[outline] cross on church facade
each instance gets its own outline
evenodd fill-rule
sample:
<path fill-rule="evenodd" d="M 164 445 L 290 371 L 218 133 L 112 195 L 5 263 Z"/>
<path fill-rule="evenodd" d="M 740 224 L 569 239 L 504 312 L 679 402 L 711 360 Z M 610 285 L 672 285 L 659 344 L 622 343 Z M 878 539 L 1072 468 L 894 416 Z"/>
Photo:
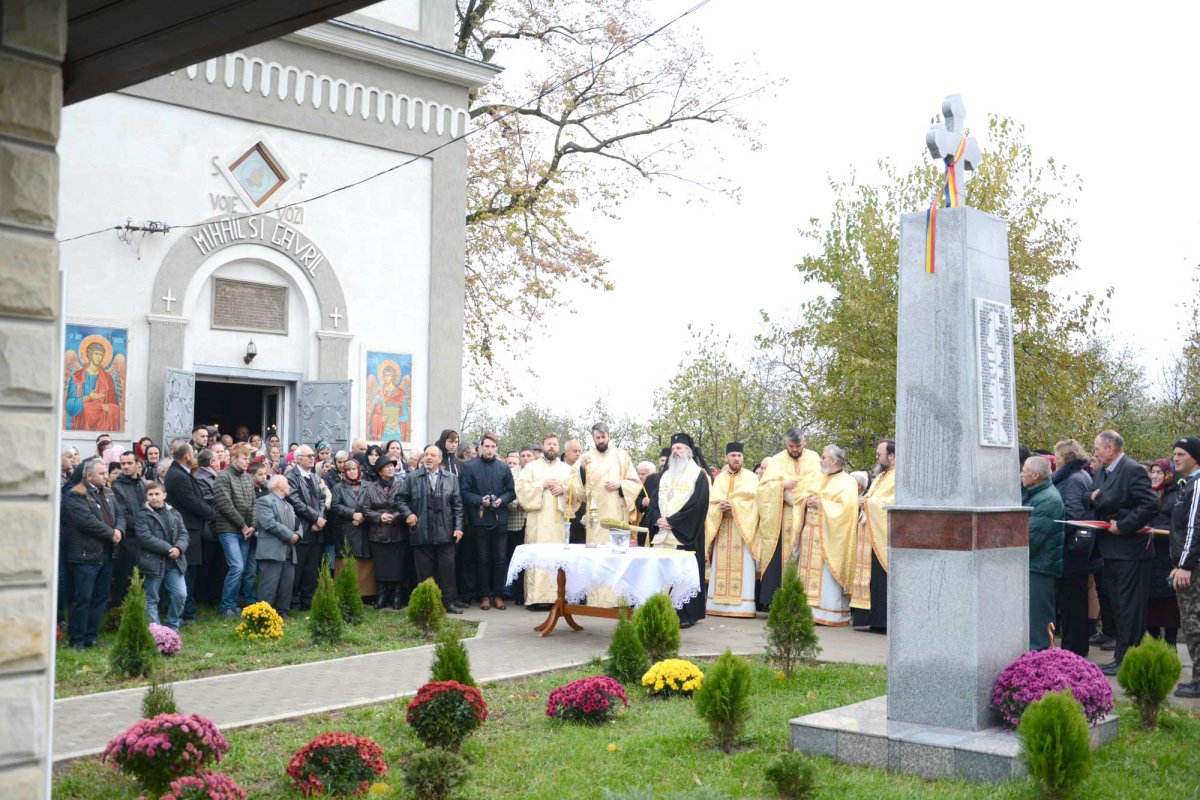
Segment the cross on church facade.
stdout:
<path fill-rule="evenodd" d="M 967 137 L 962 154 L 957 161 L 953 161 L 958 149 L 963 142 L 965 134 L 965 105 L 959 93 L 947 97 L 942 104 L 942 114 L 944 122 L 932 125 L 926 135 L 926 143 L 932 156 L 945 162 L 948 166 L 953 162 L 954 182 L 960 195 L 963 188 L 963 170 L 975 171 L 981 157 L 981 151 L 975 137 Z"/>
<path fill-rule="evenodd" d="M 333 312 L 328 315 L 333 321 L 334 326 L 335 330 L 339 328 L 340 320 L 345 316 L 339 312 L 339 307 L 335 306 Z"/>
<path fill-rule="evenodd" d="M 178 299 L 173 296 L 170 288 L 168 288 L 167 294 L 159 298 L 166 303 L 168 314 L 171 310 L 171 305 Z"/>

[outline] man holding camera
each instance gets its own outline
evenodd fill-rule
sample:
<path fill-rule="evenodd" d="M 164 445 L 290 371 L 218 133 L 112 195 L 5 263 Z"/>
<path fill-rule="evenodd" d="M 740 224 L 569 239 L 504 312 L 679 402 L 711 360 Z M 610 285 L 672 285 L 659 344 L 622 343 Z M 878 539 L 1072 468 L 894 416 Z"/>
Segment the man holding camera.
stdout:
<path fill-rule="evenodd" d="M 497 458 L 498 443 L 495 435 L 487 433 L 482 436 L 478 457 L 467 462 L 463 470 L 461 489 L 462 501 L 466 511 L 467 523 L 471 529 L 468 538 L 475 549 L 476 585 L 481 610 L 489 610 L 493 605 L 502 611 L 506 606 L 502 595 L 507 564 L 507 533 L 508 507 L 515 499 L 514 481 L 511 467 Z"/>

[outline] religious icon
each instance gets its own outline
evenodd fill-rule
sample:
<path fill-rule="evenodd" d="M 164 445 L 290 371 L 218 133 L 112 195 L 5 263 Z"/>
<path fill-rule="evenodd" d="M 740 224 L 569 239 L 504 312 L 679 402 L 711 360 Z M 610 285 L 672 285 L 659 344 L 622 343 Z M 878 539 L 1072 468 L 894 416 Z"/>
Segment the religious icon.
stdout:
<path fill-rule="evenodd" d="M 64 430 L 91 431 L 118 433 L 124 431 L 126 377 L 127 371 L 127 329 L 71 324 L 67 324 L 64 358 Z"/>
<path fill-rule="evenodd" d="M 366 351 L 366 401 L 365 416 L 368 439 L 378 442 L 394 439 L 404 442 L 411 442 L 412 356 L 408 355 Z"/>

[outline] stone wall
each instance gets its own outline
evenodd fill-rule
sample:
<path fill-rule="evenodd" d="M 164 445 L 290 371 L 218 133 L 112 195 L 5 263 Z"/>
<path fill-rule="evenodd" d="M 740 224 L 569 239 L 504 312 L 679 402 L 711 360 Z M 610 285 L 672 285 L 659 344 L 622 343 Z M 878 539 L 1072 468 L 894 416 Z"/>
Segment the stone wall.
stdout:
<path fill-rule="evenodd" d="M 58 406 L 61 341 L 61 283 L 55 234 L 58 205 L 58 158 L 54 149 L 59 135 L 62 89 L 61 63 L 66 45 L 67 0 L 2 0 L 0 39 L 0 438 L 8 455 L 0 465 L 0 606 L 0 785 L 4 798 L 32 798 L 49 796 L 50 713 L 53 693 L 55 542 Z"/>

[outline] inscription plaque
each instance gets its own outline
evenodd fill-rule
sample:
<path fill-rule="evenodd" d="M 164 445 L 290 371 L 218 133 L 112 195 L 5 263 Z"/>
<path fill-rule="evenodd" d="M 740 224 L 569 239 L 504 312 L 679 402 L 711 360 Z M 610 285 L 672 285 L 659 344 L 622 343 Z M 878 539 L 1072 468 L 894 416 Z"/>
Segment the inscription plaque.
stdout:
<path fill-rule="evenodd" d="M 990 447 L 1011 447 L 1016 445 L 1015 382 L 1013 373 L 1012 330 L 1011 306 L 980 298 L 975 298 L 975 319 L 976 353 L 980 423 L 980 445 Z"/>
<path fill-rule="evenodd" d="M 213 278 L 211 328 L 218 329 L 285 334 L 288 330 L 288 287 L 222 278 Z"/>

